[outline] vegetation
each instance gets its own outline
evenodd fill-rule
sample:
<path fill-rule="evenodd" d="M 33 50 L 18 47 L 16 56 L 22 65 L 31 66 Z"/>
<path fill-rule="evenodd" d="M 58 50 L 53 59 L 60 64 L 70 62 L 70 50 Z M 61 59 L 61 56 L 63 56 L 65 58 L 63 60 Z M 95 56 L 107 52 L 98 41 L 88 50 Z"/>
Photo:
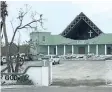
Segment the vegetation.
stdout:
<path fill-rule="evenodd" d="M 13 35 L 10 43 L 8 40 L 9 40 L 7 34 L 8 36 L 7 31 L 8 31 L 10 30 L 6 29 L 6 16 L 8 16 L 8 12 L 7 9 L 8 5 L 7 5 L 6 1 L 1 1 L 1 18 L 2 16 L 1 24 L 1 28 L 4 34 L 5 40 L 6 52 L 6 56 L 7 68 L 2 71 L 3 72 L 8 69 L 8 72 L 15 72 L 17 73 L 20 67 L 24 64 L 24 60 L 22 60 L 20 59 L 19 50 L 19 45 L 18 48 L 18 53 L 15 55 L 16 57 L 15 56 L 16 60 L 15 58 L 16 65 L 14 65 L 12 59 L 10 51 L 10 48 L 14 42 L 14 38 L 15 38 L 17 32 L 21 31 L 23 29 L 29 29 L 27 28 L 33 29 L 37 28 L 37 23 L 41 25 L 42 29 L 43 27 L 43 17 L 42 19 L 43 15 L 41 14 L 36 13 L 38 12 L 34 12 L 32 13 L 28 11 L 31 11 L 31 7 L 30 7 L 27 5 L 26 4 L 24 8 L 20 8 L 18 15 L 16 19 L 20 22 L 18 24 L 14 29 L 13 23 L 11 22 L 13 33 Z M 24 24 L 23 22 L 24 18 L 28 15 L 29 16 L 31 16 L 31 21 L 27 23 Z M 38 18 L 36 17 L 37 15 L 38 17 Z M 35 23 L 35 27 L 34 25 Z"/>

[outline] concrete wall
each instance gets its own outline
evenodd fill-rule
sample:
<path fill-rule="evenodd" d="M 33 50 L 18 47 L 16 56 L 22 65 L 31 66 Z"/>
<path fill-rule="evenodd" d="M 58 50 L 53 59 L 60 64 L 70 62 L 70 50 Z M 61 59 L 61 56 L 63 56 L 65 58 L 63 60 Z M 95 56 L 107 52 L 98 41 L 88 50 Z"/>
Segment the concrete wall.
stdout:
<path fill-rule="evenodd" d="M 30 34 L 30 38 L 32 41 L 36 41 L 36 40 L 40 42 L 38 43 L 48 43 L 50 38 L 51 38 L 51 33 L 49 32 L 34 32 Z M 43 37 L 45 37 L 45 41 L 43 41 Z"/>
<path fill-rule="evenodd" d="M 27 74 L 29 75 L 29 79 L 33 81 L 34 85 L 45 86 L 49 86 L 49 72 L 48 67 L 32 67 L 28 69 L 26 73 Z"/>
<path fill-rule="evenodd" d="M 36 55 L 39 51 L 39 53 L 47 55 L 48 53 L 48 49 L 47 45 L 41 45 L 37 47 L 35 45 L 35 48 L 30 48 L 30 53 L 34 55 Z"/>
<path fill-rule="evenodd" d="M 98 45 L 98 54 L 100 55 L 104 55 L 105 53 L 105 45 Z"/>
<path fill-rule="evenodd" d="M 28 79 L 32 81 L 34 85 L 43 86 L 49 86 L 51 84 L 52 78 L 52 72 L 51 74 L 52 70 L 51 72 L 52 68 L 52 64 L 51 66 L 52 62 L 50 62 L 50 65 L 45 64 L 47 65 L 44 66 L 40 64 L 42 63 L 39 64 L 38 62 L 37 66 L 29 66 L 21 73 L 1 73 L 2 77 L 1 78 L 1 83 L 5 82 L 6 85 L 11 84 L 16 84 L 18 79 L 17 78 L 21 76 L 26 75 L 26 74 L 29 75 Z M 17 76 L 17 77 L 15 80 L 14 77 L 12 77 L 13 74 Z M 7 75 L 8 80 L 5 79 L 6 75 Z M 22 83 L 21 84 L 21 85 L 25 83 L 24 82 Z M 24 81 L 26 79 L 27 80 L 25 77 Z"/>
<path fill-rule="evenodd" d="M 42 45 L 40 46 L 39 47 L 39 51 L 42 55 L 43 54 L 47 55 L 48 53 L 48 46 L 46 45 Z"/>
<path fill-rule="evenodd" d="M 62 45 L 58 46 L 57 47 L 58 52 L 57 50 L 58 54 L 59 55 L 63 55 L 64 53 L 64 46 Z"/>
<path fill-rule="evenodd" d="M 65 47 L 66 49 L 65 54 L 72 54 L 72 46 L 70 45 L 66 45 Z"/>
<path fill-rule="evenodd" d="M 42 67 L 42 86 L 49 86 L 50 81 L 49 76 L 50 76 L 49 73 L 49 68 L 47 67 Z"/>
<path fill-rule="evenodd" d="M 54 50 L 56 47 L 55 45 L 51 45 L 49 46 L 50 52 L 50 54 L 56 54 Z"/>
<path fill-rule="evenodd" d="M 44 44 L 48 43 L 50 38 L 51 38 L 51 33 L 49 32 L 34 32 L 30 34 L 30 40 L 31 40 L 33 44 L 32 43 L 32 48 L 30 48 L 30 53 L 34 54 L 34 55 L 40 52 L 47 54 L 47 49 L 46 44 L 44 48 L 44 46 L 39 46 L 39 44 Z M 46 40 L 43 40 L 43 36 L 45 39 Z M 40 47 L 37 47 L 38 46 Z"/>
<path fill-rule="evenodd" d="M 101 55 L 105 55 L 105 45 L 98 45 L 98 54 Z M 96 45 L 90 45 L 90 49 L 91 47 L 90 52 L 96 54 Z"/>
<path fill-rule="evenodd" d="M 78 54 L 78 48 L 75 44 L 74 49 L 74 54 Z"/>
<path fill-rule="evenodd" d="M 90 45 L 90 53 L 92 53 L 96 54 L 96 45 Z"/>
<path fill-rule="evenodd" d="M 37 52 L 38 51 L 43 54 L 47 55 L 48 53 L 48 45 L 42 45 L 37 48 L 39 49 L 35 48 L 37 49 L 32 49 L 31 47 L 31 53 L 32 53 L 36 54 Z M 74 54 L 79 54 L 79 50 L 78 52 L 79 48 L 80 47 L 85 47 L 85 54 L 88 54 L 88 46 L 86 45 L 75 45 L 73 46 L 74 48 Z M 57 45 L 57 51 L 58 55 L 63 55 L 64 53 L 64 45 Z M 98 53 L 100 55 L 104 55 L 105 53 L 105 45 L 98 45 L 98 50 L 99 48 Z M 65 47 L 66 49 L 65 54 L 70 54 L 71 53 L 72 55 L 72 45 L 66 45 Z M 51 45 L 49 46 L 50 48 L 50 54 L 56 54 L 56 51 L 53 50 L 56 50 L 56 45 Z M 90 53 L 92 53 L 96 54 L 96 45 L 90 45 Z M 109 46 L 111 45 L 107 45 L 107 47 Z"/>
<path fill-rule="evenodd" d="M 74 54 L 79 54 L 79 47 L 85 47 L 85 54 L 89 53 L 88 52 L 88 46 L 86 45 L 74 45 Z"/>
<path fill-rule="evenodd" d="M 88 46 L 87 45 L 83 47 L 85 47 L 85 54 L 88 54 Z"/>

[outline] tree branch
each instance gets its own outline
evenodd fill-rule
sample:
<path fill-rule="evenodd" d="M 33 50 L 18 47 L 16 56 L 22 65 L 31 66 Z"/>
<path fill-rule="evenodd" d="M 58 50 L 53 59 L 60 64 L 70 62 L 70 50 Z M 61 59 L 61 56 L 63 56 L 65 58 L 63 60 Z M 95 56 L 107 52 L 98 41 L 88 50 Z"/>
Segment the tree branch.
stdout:
<path fill-rule="evenodd" d="M 14 28 L 11 20 L 10 22 L 13 30 L 13 34 L 14 32 Z"/>
<path fill-rule="evenodd" d="M 23 14 L 23 17 L 30 11 L 32 7 L 30 7 L 29 10 L 25 10 L 27 11 Z M 27 7 L 25 8 L 27 9 Z"/>
<path fill-rule="evenodd" d="M 23 20 L 23 18 L 19 19 L 20 21 L 20 22 L 19 26 L 17 26 L 14 32 L 12 39 L 10 43 L 11 46 L 12 44 L 17 31 L 19 28 L 20 27 L 21 27 Z"/>
<path fill-rule="evenodd" d="M 37 20 L 34 20 L 21 27 L 17 28 L 19 29 L 26 28 L 24 27 L 28 26 L 33 23 L 40 22 L 41 24 L 40 20 L 41 19 Z"/>

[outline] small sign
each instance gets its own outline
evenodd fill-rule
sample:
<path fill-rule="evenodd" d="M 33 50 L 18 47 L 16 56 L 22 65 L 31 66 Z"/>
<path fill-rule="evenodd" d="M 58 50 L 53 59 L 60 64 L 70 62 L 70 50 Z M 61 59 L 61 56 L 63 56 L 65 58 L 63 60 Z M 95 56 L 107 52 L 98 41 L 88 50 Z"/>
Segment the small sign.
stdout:
<path fill-rule="evenodd" d="M 23 82 L 27 80 L 28 80 L 29 76 L 30 75 L 24 74 L 1 74 L 1 83 L 4 83 L 2 82 L 7 83 L 16 83 L 18 81 L 23 81 Z"/>
<path fill-rule="evenodd" d="M 87 44 L 86 40 L 78 40 L 77 39 L 76 44 Z"/>

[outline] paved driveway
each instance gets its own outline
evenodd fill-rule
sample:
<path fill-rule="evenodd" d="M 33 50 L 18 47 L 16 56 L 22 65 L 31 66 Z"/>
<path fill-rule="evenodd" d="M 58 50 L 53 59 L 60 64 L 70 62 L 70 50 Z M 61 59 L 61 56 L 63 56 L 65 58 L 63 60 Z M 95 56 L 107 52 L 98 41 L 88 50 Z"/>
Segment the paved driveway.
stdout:
<path fill-rule="evenodd" d="M 33 88 L 29 87 L 31 88 L 21 88 L 15 89 L 17 88 L 13 89 L 2 89 L 1 92 L 112 92 L 112 87 L 33 87 L 35 88 L 31 87 Z"/>

